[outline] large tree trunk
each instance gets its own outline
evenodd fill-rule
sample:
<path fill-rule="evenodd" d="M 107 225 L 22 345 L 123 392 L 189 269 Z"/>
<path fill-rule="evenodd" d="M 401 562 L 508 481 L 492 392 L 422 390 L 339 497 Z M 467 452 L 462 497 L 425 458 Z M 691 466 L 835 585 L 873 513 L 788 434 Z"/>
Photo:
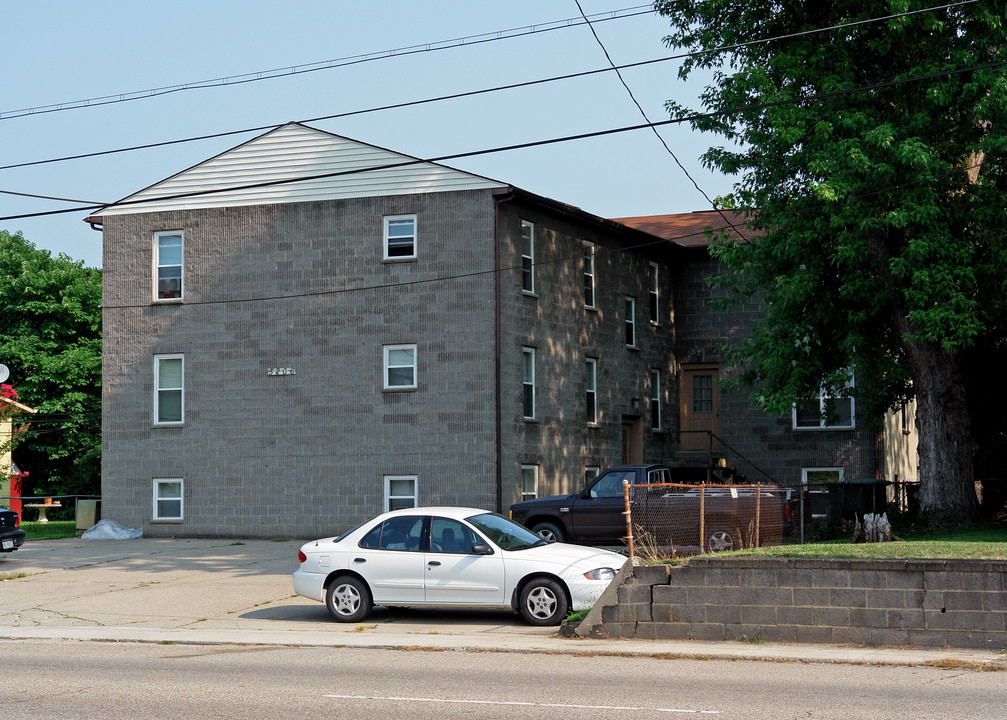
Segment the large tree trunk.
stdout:
<path fill-rule="evenodd" d="M 920 491 L 921 509 L 933 525 L 944 526 L 975 521 L 978 508 L 974 480 L 970 422 L 965 387 L 957 358 L 931 342 L 907 343 L 906 348 L 916 396 L 916 429 L 918 436 L 918 470 L 921 484 Z"/>

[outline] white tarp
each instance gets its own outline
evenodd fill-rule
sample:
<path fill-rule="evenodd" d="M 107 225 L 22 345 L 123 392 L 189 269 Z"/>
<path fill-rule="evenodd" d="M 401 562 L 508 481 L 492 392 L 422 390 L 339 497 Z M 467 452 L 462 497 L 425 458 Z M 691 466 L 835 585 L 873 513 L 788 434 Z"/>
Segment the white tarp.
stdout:
<path fill-rule="evenodd" d="M 142 538 L 142 529 L 128 529 L 119 524 L 114 521 L 103 519 L 82 534 L 82 539 L 93 540 L 121 540 Z"/>

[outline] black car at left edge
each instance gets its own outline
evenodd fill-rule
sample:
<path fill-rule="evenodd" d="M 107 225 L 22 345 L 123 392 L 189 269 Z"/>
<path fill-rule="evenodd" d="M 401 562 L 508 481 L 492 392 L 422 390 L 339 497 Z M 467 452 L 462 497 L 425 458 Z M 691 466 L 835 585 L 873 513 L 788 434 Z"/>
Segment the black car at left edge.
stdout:
<path fill-rule="evenodd" d="M 0 508 L 0 552 L 12 552 L 20 547 L 25 540 L 26 534 L 19 526 L 19 518 L 17 513 L 8 509 Z"/>

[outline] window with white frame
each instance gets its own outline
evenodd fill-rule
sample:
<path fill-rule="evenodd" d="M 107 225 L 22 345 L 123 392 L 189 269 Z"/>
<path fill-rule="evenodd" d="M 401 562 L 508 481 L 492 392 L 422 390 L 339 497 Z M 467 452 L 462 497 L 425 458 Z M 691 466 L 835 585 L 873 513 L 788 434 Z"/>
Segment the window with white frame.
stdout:
<path fill-rule="evenodd" d="M 585 241 L 583 244 L 584 250 L 584 259 L 583 263 L 584 275 L 584 299 L 585 307 L 590 308 L 595 308 L 595 247 L 593 243 Z"/>
<path fill-rule="evenodd" d="M 384 346 L 384 389 L 389 390 L 417 389 L 417 375 L 416 344 L 409 345 L 392 345 Z"/>
<path fill-rule="evenodd" d="M 585 400 L 587 421 L 588 425 L 596 425 L 598 421 L 597 386 L 597 359 L 588 357 L 585 361 L 585 381 L 586 393 Z"/>
<path fill-rule="evenodd" d="M 521 500 L 528 500 L 538 498 L 538 487 L 539 467 L 536 465 L 521 465 Z"/>
<path fill-rule="evenodd" d="M 843 482 L 844 478 L 844 468 L 840 467 L 810 467 L 808 468 L 802 468 L 802 483 L 805 485 L 816 485 Z"/>
<path fill-rule="evenodd" d="M 535 418 L 535 348 L 525 347 L 522 351 L 523 400 L 523 418 L 529 420 Z"/>
<path fill-rule="evenodd" d="M 650 406 L 651 414 L 651 430 L 660 430 L 662 427 L 661 417 L 662 413 L 661 388 L 661 374 L 659 370 L 650 370 L 651 382 L 651 402 Z"/>
<path fill-rule="evenodd" d="M 655 262 L 649 262 L 650 281 L 649 294 L 649 306 L 650 322 L 653 324 L 659 324 L 659 265 Z"/>
<path fill-rule="evenodd" d="M 855 427 L 855 401 L 850 392 L 855 385 L 852 377 L 846 386 L 846 397 L 839 395 L 830 395 L 825 389 L 821 390 L 818 397 L 795 403 L 793 410 L 793 429 L 851 429 Z"/>
<path fill-rule="evenodd" d="M 385 475 L 384 482 L 385 511 L 412 508 L 418 506 L 418 477 L 414 475 Z"/>
<path fill-rule="evenodd" d="M 521 225 L 522 281 L 522 290 L 526 293 L 531 294 L 535 293 L 534 270 L 535 245 L 534 238 L 534 224 L 530 222 L 522 220 Z"/>
<path fill-rule="evenodd" d="M 635 298 L 627 296 L 625 298 L 625 342 L 628 347 L 636 347 L 635 317 L 636 303 Z"/>
<path fill-rule="evenodd" d="M 417 224 L 416 215 L 402 215 L 400 216 L 385 216 L 384 221 L 384 260 L 408 260 L 417 258 Z"/>
<path fill-rule="evenodd" d="M 154 234 L 154 264 L 155 300 L 179 300 L 183 298 L 183 234 L 180 230 L 170 232 L 158 232 Z"/>
<path fill-rule="evenodd" d="M 179 478 L 158 478 L 153 480 L 153 520 L 157 521 L 174 520 L 184 520 L 184 503 L 183 480 Z"/>
<path fill-rule="evenodd" d="M 597 478 L 600 473 L 600 467 L 596 466 L 589 466 L 585 468 L 585 488 L 589 485 Z"/>
<path fill-rule="evenodd" d="M 184 421 L 184 356 L 180 354 L 156 355 L 154 359 L 155 409 L 154 418 L 156 424 L 165 425 L 181 425 Z"/>

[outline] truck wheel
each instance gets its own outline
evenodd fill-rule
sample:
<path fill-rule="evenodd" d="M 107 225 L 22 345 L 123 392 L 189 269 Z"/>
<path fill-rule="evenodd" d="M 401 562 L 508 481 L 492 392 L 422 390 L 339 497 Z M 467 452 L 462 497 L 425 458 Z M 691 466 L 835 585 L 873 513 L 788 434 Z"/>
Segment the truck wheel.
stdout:
<path fill-rule="evenodd" d="M 562 529 L 556 524 L 552 522 L 543 521 L 535 523 L 531 529 L 534 533 L 551 542 L 565 542 L 565 535 Z"/>
<path fill-rule="evenodd" d="M 706 534 L 706 549 L 710 552 L 718 552 L 734 550 L 741 547 L 737 531 L 723 526 L 715 526 L 712 530 L 708 530 Z"/>

